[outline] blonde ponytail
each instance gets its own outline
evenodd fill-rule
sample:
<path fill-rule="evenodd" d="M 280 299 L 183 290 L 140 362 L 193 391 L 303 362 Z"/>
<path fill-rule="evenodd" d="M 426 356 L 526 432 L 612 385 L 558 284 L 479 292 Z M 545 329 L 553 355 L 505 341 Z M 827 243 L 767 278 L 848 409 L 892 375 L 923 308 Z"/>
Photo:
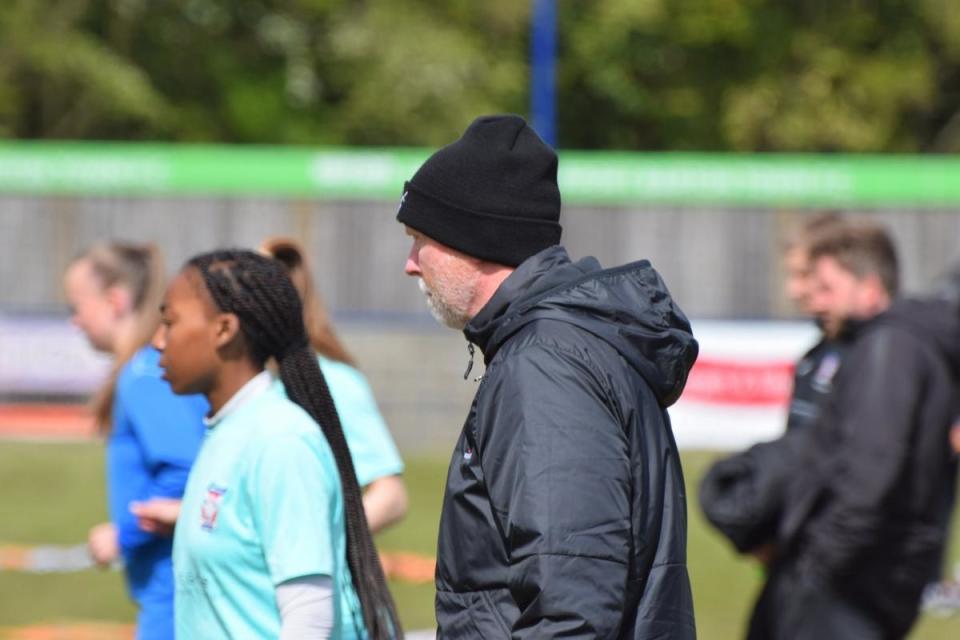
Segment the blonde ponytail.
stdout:
<path fill-rule="evenodd" d="M 319 295 L 314 286 L 309 263 L 302 245 L 297 240 L 287 237 L 272 237 L 265 240 L 259 248 L 260 253 L 276 259 L 282 263 L 300 295 L 303 307 L 303 318 L 309 341 L 313 349 L 328 359 L 356 366 L 355 360 L 340 340 L 335 331 L 329 315 Z"/>

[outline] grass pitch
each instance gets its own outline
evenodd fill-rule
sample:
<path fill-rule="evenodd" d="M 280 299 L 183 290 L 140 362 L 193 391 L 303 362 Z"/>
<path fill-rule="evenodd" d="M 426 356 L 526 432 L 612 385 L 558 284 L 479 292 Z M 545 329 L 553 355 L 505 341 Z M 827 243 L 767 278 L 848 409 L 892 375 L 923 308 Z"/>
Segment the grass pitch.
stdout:
<path fill-rule="evenodd" d="M 0 441 L 0 544 L 76 544 L 84 541 L 89 527 L 106 519 L 102 447 L 95 443 L 47 444 Z M 707 452 L 683 452 L 689 499 L 689 529 L 688 562 L 692 578 L 699 638 L 706 640 L 729 640 L 742 637 L 744 625 L 762 577 L 756 563 L 736 556 L 727 544 L 706 525 L 696 506 L 695 489 L 706 467 L 717 454 Z M 86 570 L 74 573 L 34 575 L 0 569 L 0 627 L 7 629 L 23 625 L 76 622 L 133 622 L 136 612 L 126 599 L 121 574 L 113 571 Z M 408 458 L 406 479 L 410 496 L 410 510 L 405 522 L 377 538 L 380 548 L 433 555 L 447 461 L 444 457 Z M 415 585 L 396 582 L 391 584 L 406 629 L 421 629 L 433 626 L 433 585 Z M 960 636 L 960 615 L 949 618 L 925 617 L 912 634 L 912 640 L 952 640 Z M 954 526 L 950 566 L 960 560 L 960 536 Z"/>

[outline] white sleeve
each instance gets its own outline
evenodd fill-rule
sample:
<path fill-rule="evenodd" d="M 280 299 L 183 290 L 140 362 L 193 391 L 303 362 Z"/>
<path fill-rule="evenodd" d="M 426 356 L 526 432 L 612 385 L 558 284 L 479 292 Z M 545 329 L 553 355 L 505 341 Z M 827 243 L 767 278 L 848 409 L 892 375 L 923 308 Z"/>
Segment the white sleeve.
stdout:
<path fill-rule="evenodd" d="M 280 640 L 298 640 L 304 638 L 330 638 L 333 632 L 335 620 L 334 595 L 332 578 L 328 576 L 311 575 L 282 582 L 276 588 L 276 598 L 281 620 Z"/>

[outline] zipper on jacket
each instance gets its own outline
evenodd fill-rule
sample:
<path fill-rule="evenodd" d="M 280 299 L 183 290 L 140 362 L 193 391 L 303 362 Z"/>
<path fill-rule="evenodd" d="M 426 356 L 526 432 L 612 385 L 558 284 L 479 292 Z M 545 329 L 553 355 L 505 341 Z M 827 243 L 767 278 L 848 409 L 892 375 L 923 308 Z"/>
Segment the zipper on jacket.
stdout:
<path fill-rule="evenodd" d="M 469 360 L 465 371 L 463 377 L 464 380 L 467 380 L 472 369 L 474 364 L 474 357 L 475 349 L 473 343 L 468 342 L 468 346 Z"/>

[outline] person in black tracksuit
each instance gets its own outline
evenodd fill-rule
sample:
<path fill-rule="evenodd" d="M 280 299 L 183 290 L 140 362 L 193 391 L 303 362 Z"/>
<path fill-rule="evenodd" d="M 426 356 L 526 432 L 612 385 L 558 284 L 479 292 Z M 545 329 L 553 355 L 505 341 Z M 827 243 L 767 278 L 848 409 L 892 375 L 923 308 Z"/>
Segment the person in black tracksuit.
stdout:
<path fill-rule="evenodd" d="M 468 342 L 481 350 L 486 367 L 450 463 L 440 525 L 436 578 L 436 609 L 439 638 L 565 638 L 694 639 L 695 631 L 691 591 L 686 565 L 686 509 L 683 475 L 666 408 L 678 399 L 698 350 L 689 325 L 654 269 L 645 261 L 604 270 L 593 257 L 572 263 L 559 242 L 559 194 L 556 189 L 556 157 L 517 116 L 478 118 L 458 141 L 435 153 L 406 186 L 397 217 L 414 239 L 406 273 L 419 277 L 434 313 L 448 325 L 463 329 Z"/>
<path fill-rule="evenodd" d="M 785 292 L 792 303 L 805 315 L 813 317 L 822 334 L 817 343 L 803 355 L 796 365 L 784 436 L 771 442 L 761 442 L 742 452 L 721 459 L 712 464 L 701 481 L 698 496 L 706 518 L 731 541 L 738 552 L 753 555 L 765 563 L 774 546 L 786 487 L 795 464 L 796 442 L 804 438 L 798 434 L 817 422 L 826 398 L 831 392 L 833 378 L 839 368 L 848 341 L 845 336 L 833 332 L 815 317 L 811 304 L 812 281 L 809 248 L 817 239 L 840 232 L 848 222 L 835 212 L 828 211 L 810 217 L 787 241 L 783 248 L 783 265 L 785 273 Z"/>
<path fill-rule="evenodd" d="M 952 304 L 937 300 L 888 302 L 896 293 L 896 256 L 889 238 L 881 228 L 853 228 L 812 248 L 825 316 L 835 326 L 842 323 L 848 346 L 818 420 L 794 441 L 794 459 L 779 520 L 776 555 L 752 618 L 749 639 L 827 640 L 832 638 L 893 639 L 904 637 L 916 618 L 922 590 L 937 568 L 946 535 L 945 507 L 951 501 L 956 462 L 947 445 L 952 418 L 956 415 L 960 374 L 960 315 Z"/>
<path fill-rule="evenodd" d="M 956 475 L 956 459 L 947 445 L 952 420 L 958 409 L 958 381 L 960 377 L 960 312 L 944 301 L 901 301 L 882 314 L 857 326 L 821 419 L 811 430 L 796 467 L 804 469 L 790 485 L 778 536 L 778 555 L 752 621 L 751 638 L 903 638 L 916 618 L 922 590 L 937 569 L 947 534 L 943 506 L 953 500 L 951 488 Z"/>
<path fill-rule="evenodd" d="M 896 254 L 885 230 L 860 222 L 814 243 L 811 249 L 825 293 L 813 306 L 824 326 L 836 334 L 845 353 L 815 420 L 775 440 L 714 464 L 702 482 L 700 498 L 706 517 L 744 553 L 774 538 L 773 559 L 747 633 L 750 640 L 894 639 L 904 637 L 915 619 L 923 586 L 938 572 L 954 497 L 956 460 L 947 443 L 960 392 L 960 311 L 955 303 L 941 299 L 888 302 L 896 290 Z"/>

